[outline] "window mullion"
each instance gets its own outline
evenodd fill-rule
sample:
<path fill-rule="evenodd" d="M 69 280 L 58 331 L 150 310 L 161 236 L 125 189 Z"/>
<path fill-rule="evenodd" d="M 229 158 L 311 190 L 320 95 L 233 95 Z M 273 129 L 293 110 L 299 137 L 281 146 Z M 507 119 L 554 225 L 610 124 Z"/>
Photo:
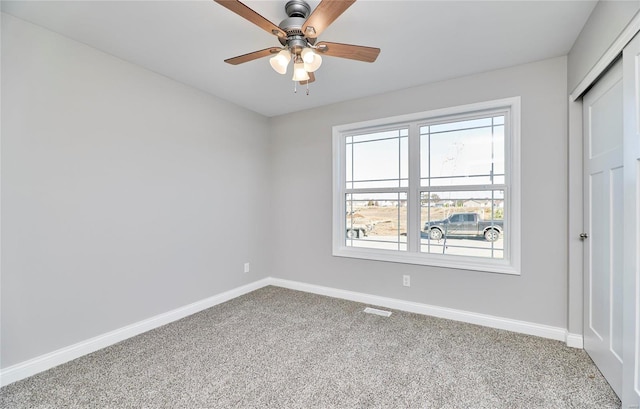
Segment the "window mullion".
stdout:
<path fill-rule="evenodd" d="M 407 250 L 410 252 L 418 252 L 420 247 L 420 194 L 419 190 L 420 182 L 420 151 L 419 128 L 417 123 L 411 123 L 409 127 L 409 188 L 407 204 Z"/>

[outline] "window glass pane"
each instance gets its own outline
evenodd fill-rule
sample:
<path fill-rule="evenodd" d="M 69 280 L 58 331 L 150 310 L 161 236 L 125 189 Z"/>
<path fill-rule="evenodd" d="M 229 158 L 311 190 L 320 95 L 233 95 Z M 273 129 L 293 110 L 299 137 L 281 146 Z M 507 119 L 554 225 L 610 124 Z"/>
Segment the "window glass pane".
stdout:
<path fill-rule="evenodd" d="M 502 259 L 504 258 L 504 245 L 506 232 L 504 228 L 504 190 L 492 190 L 490 191 L 459 191 L 421 192 L 421 252 L 427 253 Z"/>
<path fill-rule="evenodd" d="M 504 125 L 492 125 L 493 117 L 468 121 L 462 121 L 445 124 L 426 126 L 421 127 L 420 143 L 421 169 L 421 186 L 443 186 L 489 184 L 504 184 L 504 172 L 505 166 L 504 153 Z"/>
<path fill-rule="evenodd" d="M 384 140 L 354 144 L 353 147 L 353 162 L 354 164 L 353 177 L 355 181 L 375 181 L 392 180 L 397 181 L 399 178 L 399 146 L 398 139 Z"/>
<path fill-rule="evenodd" d="M 347 143 L 345 148 L 346 161 L 345 166 L 352 169 L 346 170 L 347 182 L 347 188 L 353 188 L 408 187 L 408 133 L 406 129 L 352 136 L 353 143 Z M 405 132 L 407 136 L 401 136 Z"/>
<path fill-rule="evenodd" d="M 429 186 L 429 179 L 430 158 L 429 153 L 430 151 L 429 126 L 424 126 L 420 128 L 420 171 L 422 186 Z"/>
<path fill-rule="evenodd" d="M 430 178 L 442 178 L 442 182 L 446 182 L 452 177 L 459 176 L 482 176 L 483 180 L 474 183 L 487 183 L 492 169 L 492 146 L 490 128 L 450 132 L 430 135 Z M 456 180 L 456 184 L 461 183 Z"/>
<path fill-rule="evenodd" d="M 475 128 L 484 127 L 490 127 L 492 123 L 490 118 L 480 118 L 482 119 L 477 119 L 461 121 L 447 123 L 435 125 L 431 125 L 431 133 L 435 133 L 446 132 L 454 130 L 458 130 Z"/>
<path fill-rule="evenodd" d="M 492 138 L 493 146 L 493 155 L 494 175 L 494 183 L 505 183 L 503 182 L 497 182 L 495 178 L 502 176 L 504 181 L 505 167 L 505 148 L 504 129 L 504 125 L 493 126 L 493 134 Z"/>
<path fill-rule="evenodd" d="M 352 136 L 352 143 L 367 142 L 378 140 L 391 139 L 397 139 L 400 135 L 400 130 L 394 130 L 369 133 L 365 134 Z"/>
<path fill-rule="evenodd" d="M 352 184 L 353 179 L 352 166 L 352 144 L 348 143 L 345 147 L 345 157 L 346 161 L 345 166 L 346 184 L 346 188 L 349 189 L 353 188 L 353 182 Z"/>
<path fill-rule="evenodd" d="M 408 186 L 408 138 L 401 138 L 400 141 L 400 178 L 406 180 Z"/>
<path fill-rule="evenodd" d="M 368 194 L 349 194 L 345 195 L 347 213 L 345 238 L 347 246 L 395 250 L 406 250 L 407 201 L 406 193 L 372 193 Z"/>

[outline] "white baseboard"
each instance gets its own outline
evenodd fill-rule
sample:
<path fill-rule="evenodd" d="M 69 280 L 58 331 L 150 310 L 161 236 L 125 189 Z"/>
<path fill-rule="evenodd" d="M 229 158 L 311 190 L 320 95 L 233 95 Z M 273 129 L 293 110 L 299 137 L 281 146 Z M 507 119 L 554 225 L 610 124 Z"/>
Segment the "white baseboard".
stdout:
<path fill-rule="evenodd" d="M 368 294 L 269 277 L 222 293 L 127 326 L 43 355 L 0 370 L 0 386 L 4 386 L 109 346 L 121 341 L 167 324 L 266 286 L 270 285 L 368 304 L 474 324 L 557 340 L 564 341 L 569 347 L 583 348 L 583 340 L 581 335 L 568 333 L 566 329 L 488 315 L 418 303 Z"/>
<path fill-rule="evenodd" d="M 253 291 L 269 284 L 269 279 L 263 279 L 216 295 L 150 318 L 80 342 L 0 370 L 0 386 L 4 386 L 75 359 L 129 338 L 159 327 Z"/>
<path fill-rule="evenodd" d="M 274 278 L 268 280 L 271 285 L 338 298 L 415 313 L 469 323 L 493 328 L 506 330 L 566 342 L 569 346 L 581 348 L 582 337 L 575 334 L 568 334 L 565 328 L 556 327 L 488 315 L 413 302 L 327 287 Z M 577 346 L 579 340 L 580 346 Z"/>
<path fill-rule="evenodd" d="M 575 334 L 567 332 L 566 337 L 566 342 L 567 346 L 575 348 L 582 349 L 584 348 L 583 337 L 583 336 L 579 334 Z"/>

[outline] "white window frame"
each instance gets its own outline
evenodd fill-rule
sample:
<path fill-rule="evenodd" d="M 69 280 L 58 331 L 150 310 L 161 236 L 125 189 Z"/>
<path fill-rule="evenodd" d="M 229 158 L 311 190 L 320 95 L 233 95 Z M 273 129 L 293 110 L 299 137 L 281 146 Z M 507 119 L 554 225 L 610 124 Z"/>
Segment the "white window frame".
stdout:
<path fill-rule="evenodd" d="M 520 113 L 520 96 L 441 109 L 405 115 L 334 126 L 332 131 L 333 143 L 333 235 L 332 239 L 334 256 L 469 270 L 508 274 L 520 274 L 521 252 L 521 224 Z M 504 228 L 506 232 L 504 259 L 495 259 L 467 256 L 443 255 L 419 252 L 420 234 L 415 230 L 421 228 L 419 194 L 426 189 L 420 186 L 420 143 L 419 128 L 423 122 L 431 123 L 435 121 L 451 122 L 471 116 L 494 113 L 498 111 L 505 111 L 505 182 L 506 188 L 504 201 L 505 211 Z M 407 202 L 407 251 L 378 249 L 346 246 L 346 202 L 345 137 L 392 126 L 405 126 L 409 128 L 409 184 Z M 488 185 L 473 186 L 479 190 L 490 190 Z"/>

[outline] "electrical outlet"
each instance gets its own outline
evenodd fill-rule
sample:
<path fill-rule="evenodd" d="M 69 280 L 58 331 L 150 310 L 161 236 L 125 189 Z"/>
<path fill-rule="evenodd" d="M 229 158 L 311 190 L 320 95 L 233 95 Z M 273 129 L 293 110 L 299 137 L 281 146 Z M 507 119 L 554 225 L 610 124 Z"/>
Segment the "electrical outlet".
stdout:
<path fill-rule="evenodd" d="M 249 273 L 250 271 L 250 263 L 246 262 L 248 263 L 244 263 L 244 273 Z"/>
<path fill-rule="evenodd" d="M 410 275 L 403 275 L 403 282 L 402 280 L 403 286 L 410 287 Z"/>

